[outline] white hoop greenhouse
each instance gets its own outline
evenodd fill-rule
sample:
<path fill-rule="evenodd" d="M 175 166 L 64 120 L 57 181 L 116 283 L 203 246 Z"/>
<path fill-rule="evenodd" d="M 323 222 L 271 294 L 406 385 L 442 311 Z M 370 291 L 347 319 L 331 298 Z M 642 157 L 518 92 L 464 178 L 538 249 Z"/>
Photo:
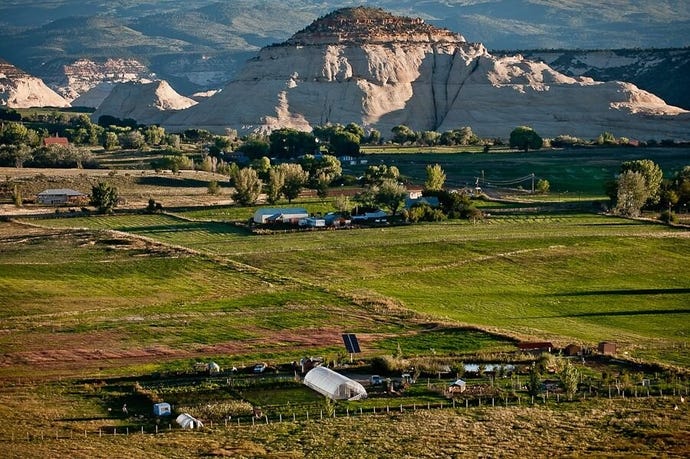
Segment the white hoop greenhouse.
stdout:
<path fill-rule="evenodd" d="M 367 397 L 367 393 L 364 387 L 359 383 L 325 367 L 315 367 L 307 373 L 304 379 L 304 384 L 325 396 L 335 400 L 358 400 Z"/>

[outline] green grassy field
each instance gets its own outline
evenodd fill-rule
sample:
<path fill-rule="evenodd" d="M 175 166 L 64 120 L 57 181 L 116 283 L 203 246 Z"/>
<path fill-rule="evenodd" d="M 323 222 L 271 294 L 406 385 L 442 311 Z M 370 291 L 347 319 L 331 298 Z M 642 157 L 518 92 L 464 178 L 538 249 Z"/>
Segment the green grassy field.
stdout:
<path fill-rule="evenodd" d="M 507 152 L 490 153 L 450 151 L 425 153 L 425 150 L 418 147 L 405 154 L 392 154 L 378 153 L 366 155 L 369 164 L 353 166 L 344 165 L 344 172 L 359 176 L 367 166 L 381 162 L 397 166 L 402 174 L 408 177 L 415 183 L 422 183 L 425 179 L 425 165 L 430 164 L 440 164 L 447 176 L 447 183 L 452 186 L 474 186 L 476 177 L 483 177 L 487 182 L 511 180 L 534 173 L 537 179 L 548 179 L 553 193 L 560 193 L 563 198 L 572 195 L 583 197 L 593 197 L 604 196 L 604 186 L 606 182 L 614 179 L 619 170 L 620 162 L 638 159 L 650 159 L 659 164 L 666 176 L 670 177 L 688 163 L 690 153 L 687 148 L 590 148 L 536 151 L 525 153 Z M 526 181 L 520 185 L 527 190 L 531 187 L 531 181 Z"/>
<path fill-rule="evenodd" d="M 462 222 L 322 232 L 299 232 L 257 236 L 228 223 L 180 220 L 167 215 L 143 215 L 41 220 L 40 224 L 58 227 L 117 229 L 187 248 L 261 271 L 265 275 L 349 297 L 356 295 L 392 300 L 398 306 L 430 318 L 499 329 L 516 336 L 549 338 L 565 344 L 572 339 L 592 345 L 602 340 L 618 340 L 632 356 L 645 357 L 656 354 L 661 360 L 686 366 L 689 362 L 679 347 L 688 344 L 690 281 L 685 274 L 690 247 L 687 231 L 611 217 L 571 214 L 542 216 L 514 214 L 494 217 L 478 225 Z"/>

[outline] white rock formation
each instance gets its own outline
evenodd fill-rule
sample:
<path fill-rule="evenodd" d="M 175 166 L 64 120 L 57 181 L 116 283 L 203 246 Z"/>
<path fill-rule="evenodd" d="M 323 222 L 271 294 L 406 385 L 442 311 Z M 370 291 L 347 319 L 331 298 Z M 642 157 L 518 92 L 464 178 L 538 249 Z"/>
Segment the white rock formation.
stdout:
<path fill-rule="evenodd" d="M 156 76 L 138 61 L 133 59 L 111 59 L 100 61 L 95 61 L 87 59 L 80 59 L 66 65 L 62 65 L 59 69 L 52 69 L 51 73 L 54 77 L 45 81 L 74 106 L 97 107 L 105 99 L 116 84 L 130 82 L 148 83 L 156 80 Z"/>
<path fill-rule="evenodd" d="M 20 70 L 16 67 L 4 61 L 0 60 L 0 105 L 12 108 L 49 107 L 69 107 L 70 103 L 48 87 L 41 79 L 32 76 Z"/>
<path fill-rule="evenodd" d="M 125 83 L 116 85 L 100 106 L 92 115 L 92 119 L 96 122 L 101 115 L 110 115 L 122 119 L 130 118 L 145 124 L 158 124 L 172 111 L 182 110 L 197 105 L 196 101 L 180 95 L 165 81 L 156 81 L 149 83 Z"/>
<path fill-rule="evenodd" d="M 379 130 L 385 138 L 396 124 L 405 124 L 416 130 L 447 130 L 469 125 L 480 136 L 506 138 L 514 127 L 527 124 L 548 138 L 564 133 L 593 139 L 604 131 L 637 139 L 660 138 L 690 139 L 690 114 L 630 84 L 615 82 L 603 83 L 584 78 L 567 77 L 546 65 L 515 56 L 499 58 L 493 56 L 480 44 L 469 44 L 461 35 L 431 27 L 416 19 L 397 18 L 378 10 L 356 8 L 340 10 L 318 20 L 283 44 L 262 49 L 246 66 L 242 72 L 219 93 L 191 108 L 163 117 L 158 111 L 153 118 L 133 117 L 142 123 L 161 122 L 169 131 L 196 127 L 222 133 L 228 126 L 241 132 L 270 130 L 282 127 L 309 130 L 317 124 L 354 122 Z M 105 113 L 123 118 L 124 104 L 121 112 Z"/>

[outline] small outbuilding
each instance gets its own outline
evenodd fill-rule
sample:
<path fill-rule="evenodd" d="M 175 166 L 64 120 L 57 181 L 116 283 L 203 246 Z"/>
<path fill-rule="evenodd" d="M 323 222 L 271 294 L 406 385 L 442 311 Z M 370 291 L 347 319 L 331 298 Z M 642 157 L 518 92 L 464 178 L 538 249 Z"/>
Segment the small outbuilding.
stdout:
<path fill-rule="evenodd" d="M 37 194 L 37 200 L 38 204 L 51 205 L 75 204 L 73 205 L 86 204 L 88 201 L 88 195 L 72 189 L 47 189 Z"/>
<path fill-rule="evenodd" d="M 617 352 L 617 347 L 616 343 L 608 342 L 600 342 L 598 346 L 598 350 L 601 354 L 606 355 L 615 355 Z"/>
<path fill-rule="evenodd" d="M 171 411 L 171 405 L 168 403 L 162 402 L 164 403 L 158 403 L 153 405 L 153 412 L 155 416 L 169 416 L 172 414 Z"/>
<path fill-rule="evenodd" d="M 457 379 L 457 380 L 450 384 L 448 391 L 451 393 L 461 393 L 465 392 L 466 388 L 466 383 L 465 381 L 461 379 Z"/>
<path fill-rule="evenodd" d="M 308 212 L 303 208 L 261 208 L 256 210 L 253 216 L 253 221 L 260 224 L 281 223 L 287 223 L 298 224 L 301 219 L 305 219 L 309 217 Z"/>
<path fill-rule="evenodd" d="M 319 366 L 314 368 L 307 373 L 304 379 L 304 384 L 325 396 L 334 400 L 359 400 L 367 397 L 367 393 L 364 387 L 360 383 L 349 378 L 328 368 Z"/>
<path fill-rule="evenodd" d="M 582 347 L 576 344 L 571 343 L 565 347 L 563 351 L 565 356 L 574 356 L 581 355 L 582 353 Z"/>
<path fill-rule="evenodd" d="M 63 146 L 68 146 L 69 142 L 67 138 L 58 136 L 56 133 L 54 136 L 47 137 L 43 139 L 43 142 L 44 146 L 56 145 Z"/>
<path fill-rule="evenodd" d="M 176 419 L 177 424 L 181 426 L 184 429 L 199 429 L 203 427 L 203 423 L 190 415 L 186 413 L 181 413 Z"/>

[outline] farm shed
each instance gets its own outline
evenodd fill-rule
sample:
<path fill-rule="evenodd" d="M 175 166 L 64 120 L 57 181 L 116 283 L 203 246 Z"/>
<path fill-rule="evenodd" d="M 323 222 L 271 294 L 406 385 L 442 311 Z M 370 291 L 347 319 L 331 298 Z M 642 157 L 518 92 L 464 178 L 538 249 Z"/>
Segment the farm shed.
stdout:
<path fill-rule="evenodd" d="M 353 221 L 361 221 L 376 220 L 385 219 L 389 216 L 384 210 L 378 210 L 374 212 L 366 212 L 363 214 L 357 215 L 353 215 L 352 218 Z"/>
<path fill-rule="evenodd" d="M 325 396 L 335 400 L 357 400 L 368 397 L 365 389 L 361 384 L 325 367 L 315 367 L 307 373 L 304 379 L 304 384 Z"/>
<path fill-rule="evenodd" d="M 460 393 L 465 392 L 466 389 L 466 385 L 465 381 L 461 379 L 457 379 L 457 380 L 450 384 L 448 391 L 451 393 Z"/>
<path fill-rule="evenodd" d="M 582 350 L 581 346 L 574 344 L 568 344 L 564 349 L 564 354 L 567 356 L 576 356 L 582 354 Z"/>
<path fill-rule="evenodd" d="M 617 347 L 616 343 L 608 342 L 600 342 L 598 346 L 598 350 L 601 354 L 606 355 L 615 355 L 617 352 Z"/>
<path fill-rule="evenodd" d="M 203 427 L 203 423 L 190 415 L 185 413 L 179 415 L 176 419 L 177 424 L 178 424 L 184 429 L 199 429 Z"/>
<path fill-rule="evenodd" d="M 87 195 L 78 191 L 70 189 L 47 189 L 37 194 L 37 202 L 41 204 L 53 205 L 70 204 L 81 204 L 87 202 Z"/>
<path fill-rule="evenodd" d="M 158 403 L 153 405 L 153 412 L 155 416 L 167 416 L 171 415 L 171 407 L 169 403 L 168 403 L 162 402 L 164 403 Z"/>
<path fill-rule="evenodd" d="M 253 220 L 256 223 L 264 224 L 269 223 L 276 223 L 280 222 L 297 224 L 302 219 L 308 218 L 309 215 L 305 208 L 260 208 L 254 213 Z"/>

